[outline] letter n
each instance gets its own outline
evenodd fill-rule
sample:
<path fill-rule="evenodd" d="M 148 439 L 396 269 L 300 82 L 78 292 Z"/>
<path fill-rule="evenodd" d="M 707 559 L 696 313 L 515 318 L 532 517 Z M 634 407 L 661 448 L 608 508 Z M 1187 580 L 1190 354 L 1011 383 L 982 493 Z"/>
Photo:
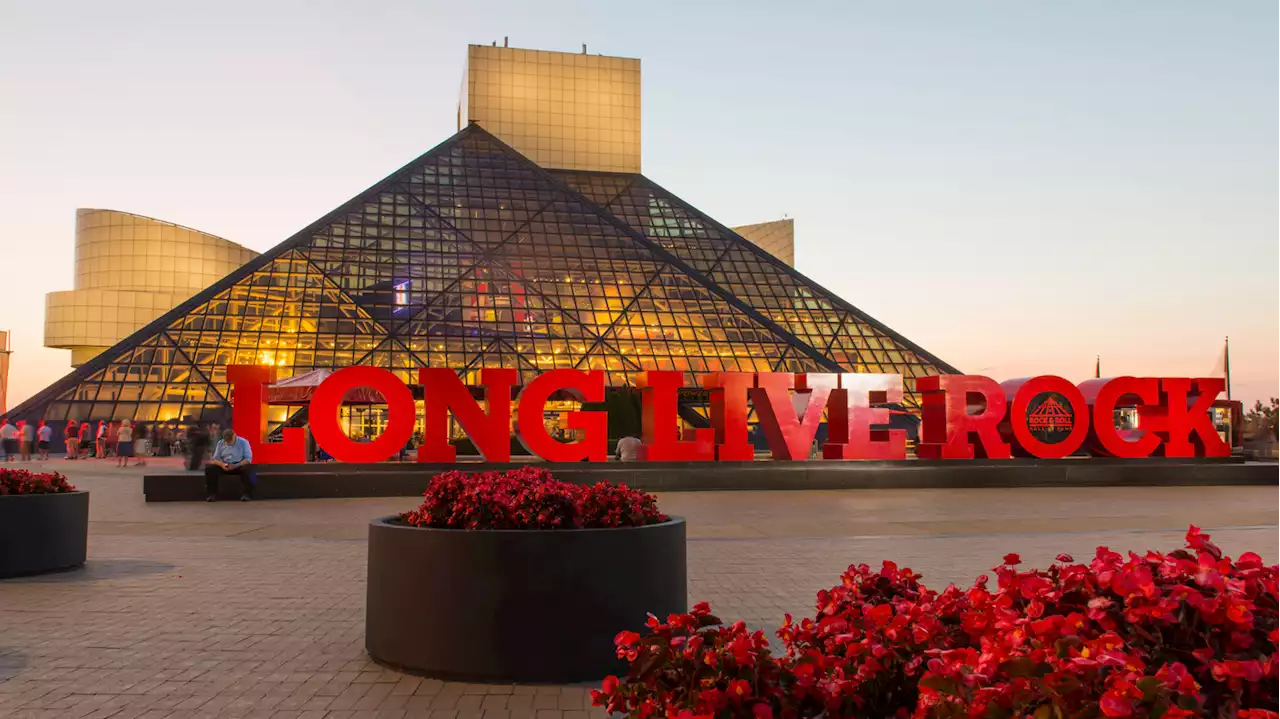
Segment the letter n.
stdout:
<path fill-rule="evenodd" d="M 448 442 L 448 417 L 451 412 L 486 460 L 492 462 L 506 462 L 510 460 L 510 440 L 511 390 L 517 379 L 517 370 L 508 368 L 482 368 L 480 374 L 481 384 L 484 388 L 483 399 L 488 411 L 484 411 L 452 369 L 442 368 L 420 368 L 419 381 L 424 389 L 424 441 L 418 452 L 418 462 L 452 462 L 456 460 L 456 449 Z"/>

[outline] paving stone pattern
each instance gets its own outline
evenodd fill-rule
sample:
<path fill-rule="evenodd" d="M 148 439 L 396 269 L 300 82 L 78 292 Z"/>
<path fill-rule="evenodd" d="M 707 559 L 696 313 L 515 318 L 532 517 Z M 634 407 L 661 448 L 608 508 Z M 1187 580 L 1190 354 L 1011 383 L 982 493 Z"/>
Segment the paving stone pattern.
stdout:
<path fill-rule="evenodd" d="M 112 468 L 107 462 L 47 462 L 92 492 L 89 561 L 81 571 L 0 581 L 0 718 L 258 717 L 276 719 L 375 717 L 522 719 L 582 719 L 603 714 L 590 707 L 589 686 L 470 685 L 422 678 L 380 667 L 362 649 L 367 520 L 400 511 L 414 504 L 406 499 L 358 499 L 145 505 L 141 499 L 140 470 Z M 659 497 L 665 510 L 689 519 L 690 601 L 707 600 L 725 620 L 741 619 L 771 633 L 786 613 L 809 615 L 815 591 L 832 584 L 847 564 L 892 559 L 922 572 L 932 585 L 970 581 L 1015 550 L 1030 564 L 1045 564 L 1062 550 L 1086 557 L 1100 543 L 1117 549 L 1174 548 L 1190 521 L 1206 526 L 1229 554 L 1258 550 L 1269 563 L 1277 560 L 1277 489 L 1264 487 L 1163 488 L 823 491 L 819 492 L 670 493 Z"/>

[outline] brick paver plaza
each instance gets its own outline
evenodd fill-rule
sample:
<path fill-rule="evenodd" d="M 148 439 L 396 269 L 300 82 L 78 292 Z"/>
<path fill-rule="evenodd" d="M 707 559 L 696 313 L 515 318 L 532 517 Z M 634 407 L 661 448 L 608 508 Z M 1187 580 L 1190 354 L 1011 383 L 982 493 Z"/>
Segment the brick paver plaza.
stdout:
<path fill-rule="evenodd" d="M 141 469 L 115 469 L 108 461 L 46 462 L 92 493 L 88 564 L 80 571 L 0 581 L 0 717 L 256 717 L 285 718 L 404 717 L 511 719 L 570 719 L 592 715 L 587 685 L 562 687 L 464 684 L 425 679 L 382 668 L 362 649 L 367 520 L 405 510 L 417 503 L 412 498 L 312 500 L 145 505 L 141 493 Z M 672 493 L 659 496 L 665 511 L 687 517 L 690 601 L 707 600 L 725 620 L 742 619 L 771 633 L 786 612 L 809 616 L 815 591 L 832 585 L 847 564 L 892 559 L 923 573 L 931 587 L 970 581 L 1015 550 L 1031 565 L 1045 565 L 1060 551 L 1087 557 L 1099 543 L 1118 549 L 1174 548 L 1190 522 L 1206 528 L 1229 555 L 1254 550 L 1270 563 L 1277 562 L 1277 491 L 1275 487 L 1157 487 L 1088 489 L 890 490 L 819 492 Z"/>

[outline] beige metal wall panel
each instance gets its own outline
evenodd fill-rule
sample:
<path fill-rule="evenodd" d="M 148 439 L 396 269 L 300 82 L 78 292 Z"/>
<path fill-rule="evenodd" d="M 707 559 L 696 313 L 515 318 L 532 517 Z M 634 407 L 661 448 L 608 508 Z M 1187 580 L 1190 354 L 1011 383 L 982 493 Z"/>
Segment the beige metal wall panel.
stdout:
<path fill-rule="evenodd" d="M 72 367 L 78 367 L 82 365 L 108 349 L 110 346 L 78 346 L 71 348 L 71 361 Z"/>
<path fill-rule="evenodd" d="M 77 213 L 75 272 L 75 290 L 95 289 L 138 290 L 203 289 L 254 257 L 257 253 L 230 241 L 196 230 L 149 218 L 116 211 L 79 209 Z"/>
<path fill-rule="evenodd" d="M 596 171 L 640 172 L 640 61 L 636 59 L 472 45 L 468 49 L 467 72 L 460 100 L 460 116 L 481 126 L 541 166 L 551 168 Z"/>
<path fill-rule="evenodd" d="M 777 258 L 785 262 L 789 266 L 794 267 L 794 219 L 784 219 L 775 221 L 741 226 L 730 228 L 736 233 Z"/>
<path fill-rule="evenodd" d="M 46 295 L 45 346 L 67 348 L 89 345 L 105 348 L 111 346 L 182 302 L 204 287 L 192 291 L 178 292 L 154 292 L 134 290 L 117 290 L 95 289 L 50 292 Z"/>
<path fill-rule="evenodd" d="M 72 365 L 78 366 L 258 255 L 254 251 L 219 237 L 156 219 L 111 210 L 77 209 L 74 289 L 46 294 L 45 346 L 72 350 Z"/>

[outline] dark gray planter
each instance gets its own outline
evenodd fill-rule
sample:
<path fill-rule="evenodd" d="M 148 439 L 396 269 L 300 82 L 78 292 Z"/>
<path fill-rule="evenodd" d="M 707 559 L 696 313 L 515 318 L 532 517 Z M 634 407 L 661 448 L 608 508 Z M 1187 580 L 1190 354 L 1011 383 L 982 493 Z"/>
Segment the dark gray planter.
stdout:
<path fill-rule="evenodd" d="M 66 493 L 21 495 L 0 495 L 0 578 L 34 574 L 81 566 L 86 561 L 89 493 L 84 491 Z"/>
<path fill-rule="evenodd" d="M 677 516 L 662 524 L 631 528 L 564 530 L 464 530 L 419 528 L 389 523 L 390 517 L 371 521 L 369 536 L 366 631 L 366 648 L 373 659 L 440 678 L 512 682 L 589 682 L 625 672 L 625 664 L 616 658 L 613 638 L 622 630 L 643 631 L 648 612 L 660 616 L 687 611 L 685 521 Z"/>

